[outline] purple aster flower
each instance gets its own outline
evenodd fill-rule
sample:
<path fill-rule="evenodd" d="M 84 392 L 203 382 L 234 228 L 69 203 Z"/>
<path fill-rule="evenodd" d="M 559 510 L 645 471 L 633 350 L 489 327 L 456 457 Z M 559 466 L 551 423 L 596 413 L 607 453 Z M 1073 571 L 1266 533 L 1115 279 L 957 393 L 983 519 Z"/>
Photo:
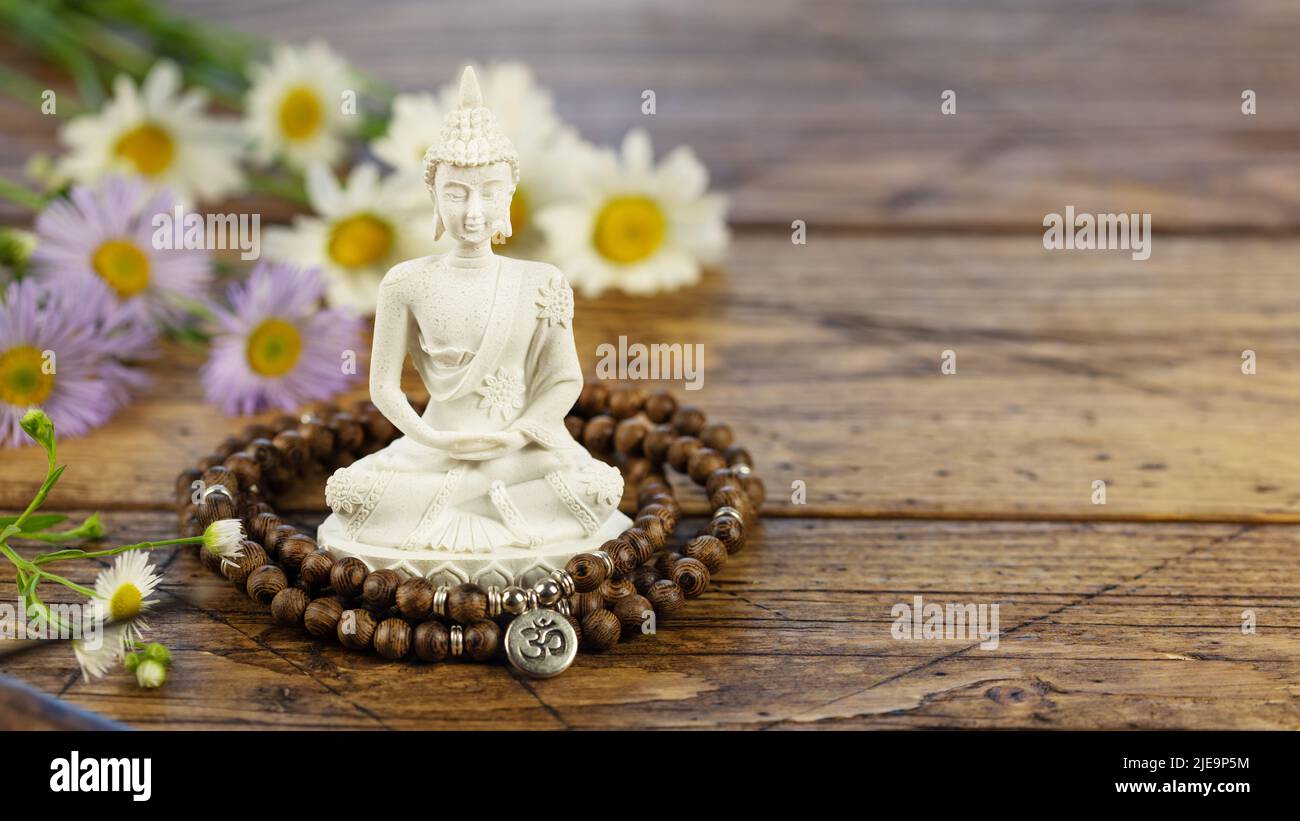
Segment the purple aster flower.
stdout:
<path fill-rule="evenodd" d="M 151 193 L 139 179 L 109 176 L 96 188 L 77 186 L 71 189 L 67 199 L 58 199 L 49 204 L 34 220 L 39 243 L 30 260 L 35 277 L 73 288 L 91 280 L 106 283 L 115 299 L 128 309 L 130 318 L 151 329 L 163 324 L 177 324 L 186 314 L 186 302 L 204 298 L 209 280 L 209 257 L 206 251 L 179 249 L 155 249 L 153 242 L 153 216 L 162 212 L 174 217 L 174 198 L 170 192 Z"/>
<path fill-rule="evenodd" d="M 216 308 L 219 330 L 212 340 L 211 356 L 200 371 L 208 401 L 222 406 L 227 414 L 248 414 L 272 407 L 289 411 L 306 402 L 327 398 L 344 391 L 357 377 L 344 369 L 347 363 L 354 362 L 362 344 L 363 320 L 339 309 L 320 310 L 325 284 L 317 269 L 301 269 L 289 264 L 259 263 L 244 283 L 232 285 L 229 292 L 230 310 Z"/>
<path fill-rule="evenodd" d="M 30 279 L 8 285 L 0 299 L 0 445 L 30 444 L 20 427 L 20 420 L 29 409 L 39 407 L 50 417 L 61 437 L 77 437 L 105 423 L 125 402 L 130 386 L 118 382 L 130 372 L 114 359 L 112 339 L 103 335 L 100 320 L 75 307 L 76 302 Z"/>

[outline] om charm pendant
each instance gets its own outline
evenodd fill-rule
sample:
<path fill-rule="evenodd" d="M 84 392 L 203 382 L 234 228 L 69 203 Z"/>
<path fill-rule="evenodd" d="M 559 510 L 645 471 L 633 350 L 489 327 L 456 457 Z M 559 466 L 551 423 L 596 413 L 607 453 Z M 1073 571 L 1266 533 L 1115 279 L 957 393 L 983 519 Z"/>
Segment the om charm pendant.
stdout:
<path fill-rule="evenodd" d="M 534 678 L 547 678 L 555 676 L 566 670 L 577 656 L 577 636 L 568 619 L 556 611 L 545 607 L 538 607 L 526 611 L 512 620 L 505 632 L 504 647 L 507 659 L 515 670 Z"/>

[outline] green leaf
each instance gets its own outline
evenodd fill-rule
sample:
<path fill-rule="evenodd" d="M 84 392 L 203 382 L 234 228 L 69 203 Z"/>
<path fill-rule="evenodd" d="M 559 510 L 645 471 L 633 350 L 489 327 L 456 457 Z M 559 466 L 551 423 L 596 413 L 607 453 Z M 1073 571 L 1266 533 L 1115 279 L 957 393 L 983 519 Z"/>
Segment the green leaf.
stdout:
<path fill-rule="evenodd" d="M 59 514 L 41 514 L 29 516 L 22 525 L 20 532 L 25 533 L 43 530 L 66 521 L 68 516 Z M 14 524 L 20 516 L 12 515 L 0 516 L 0 527 Z"/>

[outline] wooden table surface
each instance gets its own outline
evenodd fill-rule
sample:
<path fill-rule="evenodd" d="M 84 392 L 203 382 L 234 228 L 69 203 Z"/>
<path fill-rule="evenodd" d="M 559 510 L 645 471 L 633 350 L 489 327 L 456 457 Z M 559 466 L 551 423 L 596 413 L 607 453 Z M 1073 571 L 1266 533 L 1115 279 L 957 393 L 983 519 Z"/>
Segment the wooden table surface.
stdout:
<path fill-rule="evenodd" d="M 120 676 L 85 684 L 65 647 L 41 646 L 0 656 L 0 670 L 67 702 L 133 726 L 155 728 L 824 728 L 989 727 L 1078 728 L 1300 728 L 1300 296 L 1300 5 L 1284 0 L 1166 4 L 983 2 L 699 2 L 427 5 L 408 0 L 375 5 L 243 1 L 176 4 L 204 17 L 269 36 L 326 38 L 357 64 L 407 90 L 441 84 L 463 60 L 526 59 L 555 92 L 560 112 L 593 140 L 611 143 L 629 126 L 648 127 L 660 152 L 688 142 L 733 199 L 734 242 L 725 265 L 697 288 L 648 300 L 613 296 L 578 302 L 578 351 L 589 368 L 601 341 L 704 343 L 705 388 L 684 396 L 735 427 L 770 489 L 761 530 L 683 616 L 604 655 L 584 654 L 564 677 L 537 683 L 495 666 L 392 664 L 284 629 L 185 551 L 169 556 L 155 633 L 177 656 L 167 688 L 143 693 Z M 78 512 L 101 510 L 115 542 L 173 535 L 172 477 L 248 420 L 228 420 L 200 401 L 193 353 L 168 347 L 147 396 L 90 437 L 60 446 L 69 470 L 49 505 Z M 1135 263 L 1123 252 L 1045 252 L 1041 219 L 1072 204 L 1080 212 L 1151 212 L 1155 233 L 1151 260 Z M 967 640 L 894 640 L 891 607 L 917 596 L 934 603 L 999 604 L 1001 639 L 995 650 Z M 51 149 L 52 124 L 4 102 L 0 172 L 12 175 L 30 151 Z M 0 510 L 22 507 L 41 475 L 38 453 L 5 451 L 0 464 Z M 320 521 L 323 501 L 317 484 L 290 499 L 304 525 Z M 940 116 L 942 90 L 957 90 L 957 116 Z M 657 90 L 658 114 L 638 113 L 644 88 Z M 1257 92 L 1258 115 L 1241 115 L 1241 90 Z M 808 244 L 791 244 L 789 224 L 806 220 Z M 1245 349 L 1257 352 L 1257 374 L 1241 373 Z M 940 373 L 943 351 L 956 352 L 957 373 Z M 1106 481 L 1106 504 L 1093 504 L 1093 481 Z M 791 502 L 794 482 L 806 483 L 806 505 Z"/>

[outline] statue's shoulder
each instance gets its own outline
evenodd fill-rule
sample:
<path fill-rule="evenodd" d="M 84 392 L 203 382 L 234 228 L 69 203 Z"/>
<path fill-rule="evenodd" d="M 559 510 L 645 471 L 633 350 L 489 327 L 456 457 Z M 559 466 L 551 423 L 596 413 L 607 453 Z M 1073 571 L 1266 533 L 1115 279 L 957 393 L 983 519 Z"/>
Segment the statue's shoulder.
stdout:
<path fill-rule="evenodd" d="M 555 266 L 547 262 L 511 259 L 511 264 L 524 285 L 533 289 L 553 288 L 560 284 L 567 286 L 567 281 L 561 271 Z"/>
<path fill-rule="evenodd" d="M 401 262 L 395 265 L 386 273 L 381 282 L 381 289 L 390 290 L 419 273 L 431 271 L 437 266 L 439 258 L 437 255 L 430 255 Z"/>

